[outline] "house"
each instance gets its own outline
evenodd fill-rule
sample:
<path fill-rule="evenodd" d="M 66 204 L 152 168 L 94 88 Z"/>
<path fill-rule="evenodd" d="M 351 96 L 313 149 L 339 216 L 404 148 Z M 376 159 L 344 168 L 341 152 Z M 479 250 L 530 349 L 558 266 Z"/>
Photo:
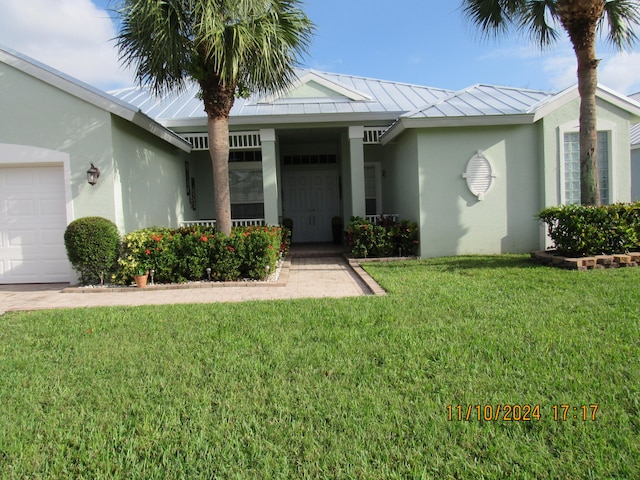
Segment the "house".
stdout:
<path fill-rule="evenodd" d="M 9 49 L 0 49 L 0 283 L 67 282 L 75 278 L 66 256 L 63 237 L 66 226 L 74 219 L 86 216 L 101 216 L 113 220 L 122 232 L 156 224 L 176 224 L 183 219 L 188 202 L 184 189 L 184 159 L 191 149 L 190 144 L 132 106 Z M 87 183 L 87 172 L 93 164 L 101 171 L 96 185 Z"/>
<path fill-rule="evenodd" d="M 230 187 L 234 224 L 280 224 L 286 217 L 293 221 L 293 242 L 331 241 L 331 218 L 391 214 L 418 222 L 421 233 L 420 256 L 435 256 L 474 253 L 524 252 L 545 247 L 546 234 L 534 215 L 546 206 L 575 201 L 579 196 L 577 165 L 578 94 L 576 87 L 557 93 L 477 84 L 459 92 L 455 91 L 311 70 L 299 70 L 296 82 L 284 93 L 237 99 L 230 116 Z M 31 281 L 61 281 L 69 273 L 58 241 L 63 224 L 81 216 L 98 215 L 112 219 L 123 232 L 154 224 L 172 226 L 191 222 L 208 223 L 214 218 L 211 163 L 209 159 L 206 119 L 196 85 L 158 99 L 145 88 L 135 87 L 105 94 L 8 49 L 0 49 L 0 114 L 3 127 L 0 131 L 0 177 L 2 210 L 0 224 L 2 234 L 0 283 Z M 630 124 L 640 121 L 640 104 L 601 86 L 598 95 L 602 195 L 608 202 L 630 201 Z M 36 207 L 39 188 L 32 182 L 39 179 L 59 190 L 57 204 L 45 197 L 40 203 L 58 214 L 57 227 L 45 233 Z M 92 163 L 102 171 L 97 185 L 88 185 L 86 172 Z M 40 256 L 54 237 L 58 248 L 47 260 Z M 15 184 L 21 194 L 4 189 Z M 45 166 L 58 173 L 43 174 Z"/>
<path fill-rule="evenodd" d="M 632 182 L 631 201 L 640 201 L 640 123 L 636 124 L 631 126 L 631 137 L 630 141 L 631 145 L 631 162 Z M 637 92 L 629 97 L 640 103 L 640 92 Z"/>

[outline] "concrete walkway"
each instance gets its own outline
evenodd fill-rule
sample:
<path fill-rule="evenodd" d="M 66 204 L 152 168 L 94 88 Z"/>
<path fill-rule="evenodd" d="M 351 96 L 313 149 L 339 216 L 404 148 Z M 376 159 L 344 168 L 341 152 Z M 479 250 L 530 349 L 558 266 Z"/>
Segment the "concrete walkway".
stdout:
<path fill-rule="evenodd" d="M 193 303 L 238 302 L 252 300 L 266 300 L 300 298 L 345 297 L 379 294 L 385 294 L 378 284 L 356 264 L 348 262 L 336 252 L 298 249 L 292 250 L 276 282 L 254 282 L 202 283 L 170 286 L 159 286 L 143 289 L 133 287 L 117 288 L 70 288 L 68 284 L 0 285 L 0 315 L 6 311 L 104 306 L 126 306 Z"/>

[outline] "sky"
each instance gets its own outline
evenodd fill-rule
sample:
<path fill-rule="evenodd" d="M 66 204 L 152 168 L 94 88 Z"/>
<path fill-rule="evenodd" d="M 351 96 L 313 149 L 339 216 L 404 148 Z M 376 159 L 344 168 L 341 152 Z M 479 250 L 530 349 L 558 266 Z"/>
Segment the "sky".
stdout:
<path fill-rule="evenodd" d="M 478 83 L 551 91 L 559 91 L 576 83 L 575 55 L 565 34 L 555 44 L 542 52 L 538 46 L 514 34 L 496 39 L 486 39 L 462 14 L 459 0 L 304 0 L 303 9 L 316 26 L 314 40 L 301 66 L 321 71 L 346 74 L 455 90 L 459 90 Z M 0 45 L 8 47 L 98 88 L 108 91 L 134 85 L 133 74 L 121 67 L 114 39 L 118 32 L 117 20 L 109 9 L 116 5 L 115 0 L 0 0 Z M 640 43 L 627 52 L 617 52 L 603 41 L 598 41 L 597 54 L 600 59 L 599 82 L 626 95 L 640 91 Z"/>

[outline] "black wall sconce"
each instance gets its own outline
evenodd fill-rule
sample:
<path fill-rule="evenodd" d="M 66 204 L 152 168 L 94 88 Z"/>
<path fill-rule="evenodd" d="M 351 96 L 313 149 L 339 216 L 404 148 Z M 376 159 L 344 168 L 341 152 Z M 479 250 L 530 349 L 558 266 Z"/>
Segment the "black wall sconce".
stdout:
<path fill-rule="evenodd" d="M 100 169 L 96 167 L 95 167 L 93 163 L 91 163 L 91 167 L 87 171 L 87 180 L 89 184 L 93 186 L 97 183 L 98 179 L 100 176 Z"/>

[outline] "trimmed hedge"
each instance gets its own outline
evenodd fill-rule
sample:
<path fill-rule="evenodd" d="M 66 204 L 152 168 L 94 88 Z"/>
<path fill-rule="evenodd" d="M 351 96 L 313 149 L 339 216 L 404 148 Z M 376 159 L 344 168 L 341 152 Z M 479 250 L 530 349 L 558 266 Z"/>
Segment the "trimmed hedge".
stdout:
<path fill-rule="evenodd" d="M 118 256 L 118 247 L 120 238 L 117 226 L 109 220 L 101 217 L 82 217 L 71 222 L 67 227 L 64 234 L 64 242 L 68 258 L 74 269 L 79 273 L 81 283 L 85 285 L 103 283 L 115 269 Z"/>
<path fill-rule="evenodd" d="M 626 253 L 640 248 L 640 202 L 629 204 L 620 203 L 598 207 L 577 205 L 571 205 L 552 207 L 543 210 L 536 216 L 547 225 L 548 233 L 558 253 L 565 256 L 575 257 L 607 254 Z"/>
<path fill-rule="evenodd" d="M 345 230 L 347 242 L 352 256 L 356 258 L 378 257 L 411 256 L 415 255 L 418 247 L 418 228 L 416 223 L 406 220 L 396 222 L 390 217 L 380 216 L 375 224 L 361 217 L 352 217 Z"/>
<path fill-rule="evenodd" d="M 259 226 L 234 228 L 230 236 L 217 232 L 211 227 L 194 226 L 176 229 L 153 227 L 130 232 L 123 237 L 119 261 L 119 270 L 115 278 L 116 283 L 128 284 L 133 276 L 154 270 L 154 281 L 160 283 L 176 283 L 209 279 L 209 275 L 212 281 L 232 281 L 242 279 L 262 280 L 275 270 L 277 261 L 287 248 L 286 236 L 281 227 Z M 205 269 L 211 268 L 210 275 Z"/>

